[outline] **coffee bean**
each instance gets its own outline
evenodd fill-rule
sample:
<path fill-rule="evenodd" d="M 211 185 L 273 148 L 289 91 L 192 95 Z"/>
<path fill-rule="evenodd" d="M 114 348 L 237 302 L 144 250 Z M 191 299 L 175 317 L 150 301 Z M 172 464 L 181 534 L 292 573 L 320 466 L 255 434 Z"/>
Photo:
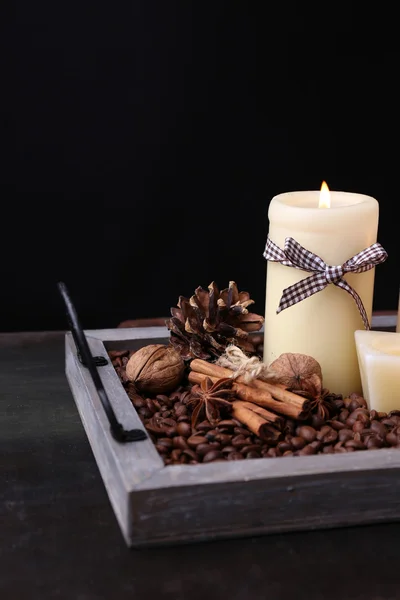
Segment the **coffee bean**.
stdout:
<path fill-rule="evenodd" d="M 241 452 L 246 455 L 247 453 L 251 452 L 255 452 L 259 453 L 261 451 L 260 446 L 259 446 L 255 444 L 245 445 L 241 450 Z"/>
<path fill-rule="evenodd" d="M 315 429 L 319 429 L 325 424 L 325 420 L 321 415 L 317 414 L 313 414 L 311 419 L 311 423 L 312 425 Z"/>
<path fill-rule="evenodd" d="M 388 417 L 386 416 L 388 416 L 386 412 L 380 412 L 379 410 L 378 415 L 379 419 L 383 419 Z"/>
<path fill-rule="evenodd" d="M 317 434 L 316 430 L 312 427 L 310 426 L 304 425 L 297 428 L 296 431 L 297 436 L 303 437 L 306 442 L 311 442 L 315 440 L 317 435 Z"/>
<path fill-rule="evenodd" d="M 208 443 L 207 442 L 207 438 L 203 436 L 197 435 L 192 435 L 192 436 L 188 438 L 187 442 L 190 447 L 196 447 L 200 444 Z"/>
<path fill-rule="evenodd" d="M 379 438 L 384 439 L 385 439 L 386 435 L 386 429 L 384 425 L 378 421 L 372 421 L 370 427 L 370 429 L 376 433 Z"/>
<path fill-rule="evenodd" d="M 208 443 L 202 443 L 204 444 L 199 444 L 196 448 L 196 453 L 201 456 L 203 456 L 207 454 L 211 449 L 212 451 L 212 446 Z"/>
<path fill-rule="evenodd" d="M 156 397 L 157 400 L 163 404 L 168 404 L 169 402 L 169 397 L 167 396 L 162 394 L 158 394 Z"/>
<path fill-rule="evenodd" d="M 282 454 L 283 454 L 287 451 L 292 450 L 292 446 L 291 443 L 284 441 L 282 441 L 277 444 L 277 447 Z"/>
<path fill-rule="evenodd" d="M 300 456 L 312 455 L 316 454 L 317 451 L 315 447 L 308 445 L 296 452 Z"/>
<path fill-rule="evenodd" d="M 183 450 L 183 454 L 187 456 L 189 459 L 198 461 L 198 457 L 194 450 L 190 449 L 187 449 Z"/>
<path fill-rule="evenodd" d="M 339 442 L 345 442 L 351 439 L 353 439 L 353 431 L 349 429 L 343 429 L 338 432 L 338 438 Z"/>
<path fill-rule="evenodd" d="M 191 427 L 189 423 L 185 422 L 179 422 L 176 427 L 178 435 L 181 436 L 186 437 L 190 436 L 192 428 Z"/>
<path fill-rule="evenodd" d="M 304 438 L 297 436 L 291 438 L 291 445 L 295 450 L 299 450 L 303 448 L 304 447 L 306 443 L 304 439 Z"/>
<path fill-rule="evenodd" d="M 244 458 L 244 456 L 240 453 L 236 451 L 235 451 L 228 453 L 227 458 L 229 460 L 243 460 Z"/>
<path fill-rule="evenodd" d="M 349 410 L 345 409 L 343 409 L 340 413 L 338 418 L 340 422 L 345 423 L 350 414 Z"/>
<path fill-rule="evenodd" d="M 145 400 L 141 397 L 137 395 L 131 397 L 131 400 L 135 408 L 138 409 L 144 407 L 145 407 Z"/>
<path fill-rule="evenodd" d="M 180 403 L 176 403 L 174 406 L 174 411 L 176 416 L 178 417 L 183 416 L 187 414 L 187 408 L 184 404 Z"/>
<path fill-rule="evenodd" d="M 289 450 L 288 450 L 284 452 L 282 456 L 285 457 L 294 456 L 294 455 L 293 451 Z"/>
<path fill-rule="evenodd" d="M 235 427 L 234 429 L 234 433 L 237 435 L 243 435 L 244 437 L 248 436 L 249 432 L 248 430 L 243 428 L 244 427 Z"/>
<path fill-rule="evenodd" d="M 179 459 L 182 453 L 182 449 L 176 448 L 172 450 L 171 455 L 172 460 L 176 461 L 177 460 Z"/>
<path fill-rule="evenodd" d="M 356 421 L 353 425 L 352 429 L 355 433 L 359 432 L 360 433 L 365 429 L 364 425 L 365 424 L 360 421 Z"/>
<path fill-rule="evenodd" d="M 236 425 L 236 423 L 232 420 L 221 420 L 218 424 L 218 428 L 226 428 L 233 429 Z"/>
<path fill-rule="evenodd" d="M 328 425 L 324 425 L 318 433 L 317 436 L 317 440 L 318 440 L 323 444 L 331 444 L 337 441 L 338 437 L 338 432 Z"/>
<path fill-rule="evenodd" d="M 390 429 L 394 427 L 395 427 L 396 423 L 395 422 L 392 418 L 385 418 L 380 422 L 386 427 Z"/>
<path fill-rule="evenodd" d="M 332 420 L 330 423 L 332 428 L 338 431 L 346 428 L 346 425 L 340 421 L 338 420 Z"/>
<path fill-rule="evenodd" d="M 142 418 L 146 419 L 151 417 L 153 413 L 145 406 L 142 407 L 138 409 L 138 413 Z"/>
<path fill-rule="evenodd" d="M 382 447 L 383 443 L 384 442 L 375 436 L 371 436 L 366 443 L 367 450 L 368 449 L 377 449 L 381 447 Z"/>
<path fill-rule="evenodd" d="M 260 453 L 256 451 L 253 450 L 246 453 L 244 453 L 247 459 L 261 458 L 260 457 Z"/>
<path fill-rule="evenodd" d="M 267 451 L 267 456 L 273 458 L 277 457 L 279 453 L 279 451 L 275 448 L 269 448 Z"/>
<path fill-rule="evenodd" d="M 177 436 L 173 438 L 173 445 L 175 448 L 186 449 L 188 448 L 188 445 L 186 439 L 182 436 Z"/>
<path fill-rule="evenodd" d="M 162 438 L 158 438 L 157 443 L 164 446 L 168 449 L 172 448 L 173 444 L 172 443 L 172 439 L 164 437 L 160 437 Z"/>
<path fill-rule="evenodd" d="M 183 422 L 189 423 L 190 420 L 188 415 L 182 415 L 177 418 L 177 421 L 178 423 Z"/>
<path fill-rule="evenodd" d="M 323 453 L 325 454 L 329 454 L 334 453 L 334 449 L 333 445 L 325 445 L 322 450 Z"/>
<path fill-rule="evenodd" d="M 370 412 L 370 417 L 371 421 L 376 420 L 378 417 L 378 412 L 374 409 L 373 408 Z"/>
<path fill-rule="evenodd" d="M 161 425 L 167 427 L 176 427 L 176 422 L 174 419 L 170 418 L 164 418 L 163 416 L 162 420 Z"/>
<path fill-rule="evenodd" d="M 157 450 L 160 454 L 165 454 L 170 450 L 165 445 L 156 443 L 155 446 Z"/>
<path fill-rule="evenodd" d="M 210 450 L 203 458 L 203 463 L 213 462 L 213 461 L 224 458 L 222 452 L 221 452 L 217 450 Z"/>
<path fill-rule="evenodd" d="M 396 446 L 398 442 L 398 437 L 394 432 L 390 432 L 386 434 L 386 442 L 391 446 Z"/>
<path fill-rule="evenodd" d="M 351 412 L 357 409 L 362 407 L 362 405 L 357 399 L 353 399 L 350 403 L 348 407 L 348 408 L 350 411 Z"/>
<path fill-rule="evenodd" d="M 224 446 L 230 443 L 232 438 L 232 436 L 227 434 L 217 434 L 217 436 L 215 436 L 215 440 L 221 443 L 222 446 Z"/>
<path fill-rule="evenodd" d="M 209 421 L 202 421 L 202 422 L 195 426 L 198 431 L 209 431 L 207 430 L 211 429 L 211 425 Z"/>
<path fill-rule="evenodd" d="M 344 445 L 345 447 L 346 448 L 360 449 L 359 450 L 365 449 L 365 446 L 363 442 L 354 439 L 352 440 L 347 440 Z"/>
<path fill-rule="evenodd" d="M 236 450 L 232 445 L 228 445 L 223 447 L 222 446 L 221 451 L 225 454 L 229 454 L 231 452 L 236 452 Z"/>
<path fill-rule="evenodd" d="M 234 437 L 233 437 L 231 441 L 232 446 L 233 446 L 236 448 L 240 448 L 246 446 L 247 444 L 243 435 L 238 435 Z"/>
<path fill-rule="evenodd" d="M 308 445 L 313 446 L 311 447 L 315 448 L 316 452 L 318 452 L 322 447 L 322 442 L 318 440 L 315 440 Z"/>

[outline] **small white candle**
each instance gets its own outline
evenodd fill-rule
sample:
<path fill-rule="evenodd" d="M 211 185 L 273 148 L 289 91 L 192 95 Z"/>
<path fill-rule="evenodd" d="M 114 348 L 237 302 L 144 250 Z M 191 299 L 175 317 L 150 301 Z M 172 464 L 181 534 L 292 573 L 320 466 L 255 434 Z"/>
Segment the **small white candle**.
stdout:
<path fill-rule="evenodd" d="M 310 275 L 310 273 L 273 262 L 267 262 L 267 274 L 265 324 L 264 361 L 269 364 L 282 353 L 291 352 L 311 355 L 321 364 L 325 386 L 333 392 L 346 395 L 352 392 L 361 393 L 361 384 L 353 332 L 363 328 L 363 323 L 354 299 L 345 291 L 330 283 L 325 289 L 277 314 L 276 313 L 283 290 Z M 330 266 L 342 265 L 345 261 L 377 241 L 378 218 L 379 210 L 378 202 L 372 197 L 360 194 L 340 192 L 330 192 L 326 189 L 321 191 L 303 191 L 280 194 L 271 200 L 268 213 L 269 221 L 269 237 L 283 250 L 286 237 L 291 237 L 308 250 L 318 255 Z M 361 274 L 347 274 L 343 277 L 357 292 L 363 301 L 369 321 L 371 319 L 375 268 Z"/>
<path fill-rule="evenodd" d="M 363 394 L 368 403 L 370 409 L 374 409 L 383 412 L 389 412 L 393 410 L 400 410 L 400 333 L 373 331 L 361 331 L 355 331 L 355 338 L 362 382 Z"/>

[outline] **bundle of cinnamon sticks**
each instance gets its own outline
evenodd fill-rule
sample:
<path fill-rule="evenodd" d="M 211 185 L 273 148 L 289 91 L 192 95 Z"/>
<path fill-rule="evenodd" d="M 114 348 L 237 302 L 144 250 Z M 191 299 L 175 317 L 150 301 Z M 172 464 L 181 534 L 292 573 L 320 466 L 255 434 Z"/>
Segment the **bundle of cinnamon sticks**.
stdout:
<path fill-rule="evenodd" d="M 232 387 L 238 399 L 232 402 L 233 409 L 232 416 L 247 426 L 251 431 L 262 439 L 272 441 L 280 438 L 284 420 L 280 414 L 296 420 L 306 419 L 309 414 L 309 401 L 305 398 L 287 390 L 283 385 L 275 384 L 257 379 L 253 380 L 250 384 L 246 384 L 243 377 L 239 376 L 234 381 Z M 200 384 L 207 377 L 215 382 L 219 379 L 233 376 L 233 370 L 198 359 L 193 359 L 190 365 L 189 381 L 196 384 Z"/>

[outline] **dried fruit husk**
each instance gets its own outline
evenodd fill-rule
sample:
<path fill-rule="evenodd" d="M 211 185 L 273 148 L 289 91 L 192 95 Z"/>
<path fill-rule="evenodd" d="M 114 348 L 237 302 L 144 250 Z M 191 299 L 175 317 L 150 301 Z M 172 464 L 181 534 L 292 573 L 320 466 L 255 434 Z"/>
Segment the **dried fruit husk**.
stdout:
<path fill-rule="evenodd" d="M 171 345 L 154 344 L 143 347 L 133 354 L 126 365 L 126 373 L 129 380 L 133 382 L 138 391 L 154 394 L 165 393 L 173 390 L 179 385 L 183 377 L 185 368 L 184 362 L 178 351 L 174 349 Z"/>

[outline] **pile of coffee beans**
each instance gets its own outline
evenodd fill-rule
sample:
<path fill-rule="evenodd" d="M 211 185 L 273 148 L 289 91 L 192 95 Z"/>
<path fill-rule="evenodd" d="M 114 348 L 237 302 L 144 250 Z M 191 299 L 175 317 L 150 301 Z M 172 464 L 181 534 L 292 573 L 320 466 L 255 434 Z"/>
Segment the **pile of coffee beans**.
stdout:
<path fill-rule="evenodd" d="M 387 414 L 368 409 L 366 401 L 354 393 L 348 398 L 334 400 L 335 409 L 327 420 L 314 413 L 307 421 L 295 421 L 291 419 L 285 419 L 280 439 L 276 442 L 265 442 L 252 433 L 240 422 L 224 414 L 214 427 L 206 420 L 200 421 L 193 430 L 191 423 L 191 409 L 187 404 L 190 397 L 190 385 L 182 386 L 168 395 L 158 395 L 153 398 L 141 397 L 127 379 L 125 373 L 125 366 L 129 356 L 128 352 L 109 352 L 113 363 L 123 384 L 150 436 L 166 465 L 209 463 L 218 461 L 340 453 L 391 447 L 400 449 L 400 410 Z"/>

